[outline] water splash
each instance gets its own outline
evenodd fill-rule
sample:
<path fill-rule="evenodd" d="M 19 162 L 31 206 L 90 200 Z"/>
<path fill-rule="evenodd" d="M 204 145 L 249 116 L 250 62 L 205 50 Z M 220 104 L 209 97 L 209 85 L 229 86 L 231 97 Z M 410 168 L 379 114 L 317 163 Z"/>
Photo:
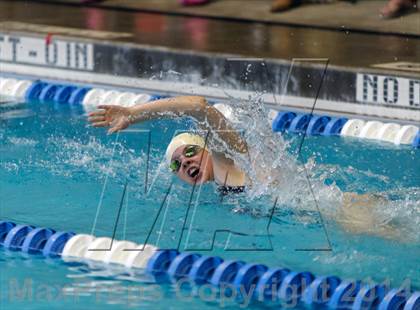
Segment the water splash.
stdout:
<path fill-rule="evenodd" d="M 344 217 L 353 212 L 350 220 L 357 221 L 366 221 L 365 215 L 369 213 L 369 221 L 351 232 L 373 234 L 389 238 L 396 238 L 411 242 L 420 240 L 420 234 L 416 232 L 420 219 L 420 202 L 418 195 L 420 187 L 406 188 L 402 187 L 398 190 L 382 192 L 378 191 L 378 187 L 388 187 L 391 182 L 389 177 L 374 173 L 368 170 L 359 170 L 351 166 L 347 167 L 332 165 L 318 165 L 312 157 L 304 164 L 299 163 L 296 155 L 289 153 L 290 143 L 281 136 L 273 132 L 269 126 L 268 111 L 262 101 L 262 94 L 257 94 L 247 100 L 238 100 L 232 97 L 229 104 L 232 108 L 235 129 L 241 132 L 248 145 L 249 153 L 245 155 L 238 154 L 229 150 L 219 136 L 215 135 L 216 142 L 210 146 L 220 152 L 226 152 L 228 158 L 232 158 L 240 168 L 247 173 L 251 183 L 246 193 L 246 203 L 244 208 L 235 208 L 235 212 L 247 210 L 253 214 L 270 211 L 272 204 L 267 204 L 267 200 L 278 199 L 278 208 L 292 208 L 293 210 L 310 211 L 316 214 L 319 208 L 323 216 L 341 223 Z M 351 192 L 358 192 L 361 180 L 368 185 L 374 183 L 375 185 L 364 189 L 370 190 L 368 202 L 363 201 L 363 210 L 352 207 L 345 211 L 346 206 L 345 202 L 350 198 L 359 202 L 363 197 Z M 295 219 L 306 224 L 317 221 L 318 216 L 309 217 L 300 215 Z M 342 191 L 337 184 L 347 184 Z M 264 204 L 259 203 L 263 198 Z M 260 208 L 256 213 L 255 208 Z"/>

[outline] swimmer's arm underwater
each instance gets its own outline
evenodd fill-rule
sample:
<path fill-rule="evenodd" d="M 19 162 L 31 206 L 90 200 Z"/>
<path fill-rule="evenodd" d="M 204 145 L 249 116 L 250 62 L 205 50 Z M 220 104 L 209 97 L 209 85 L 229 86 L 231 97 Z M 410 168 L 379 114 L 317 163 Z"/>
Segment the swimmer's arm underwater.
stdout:
<path fill-rule="evenodd" d="M 125 129 L 132 124 L 153 119 L 172 118 L 187 116 L 194 118 L 197 121 L 201 128 L 209 132 L 209 137 L 211 140 L 213 132 L 218 131 L 218 135 L 234 150 L 241 153 L 247 153 L 247 144 L 238 133 L 229 124 L 224 115 L 212 106 L 208 104 L 205 98 L 200 96 L 181 96 L 177 97 L 162 99 L 139 105 L 128 108 L 114 105 L 103 105 L 97 106 L 100 110 L 89 113 L 89 121 L 96 127 L 111 127 L 108 131 L 109 134 Z"/>

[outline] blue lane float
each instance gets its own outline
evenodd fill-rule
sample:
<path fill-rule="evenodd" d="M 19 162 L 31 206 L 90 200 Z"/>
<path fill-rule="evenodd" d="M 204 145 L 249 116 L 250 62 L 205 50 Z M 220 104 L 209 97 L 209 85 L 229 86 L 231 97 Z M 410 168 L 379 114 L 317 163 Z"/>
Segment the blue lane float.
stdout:
<path fill-rule="evenodd" d="M 301 133 L 305 132 L 309 135 L 314 135 L 333 136 L 340 135 L 341 130 L 345 123 L 349 120 L 346 118 L 333 118 L 329 116 L 324 115 L 320 115 L 302 114 L 286 111 L 282 112 L 279 112 L 272 122 L 272 130 L 275 132 L 286 132 Z"/>
<path fill-rule="evenodd" d="M 54 230 L 47 228 L 35 228 L 29 225 L 17 225 L 12 222 L 4 221 L 0 223 L 0 246 L 6 249 L 14 251 L 21 251 L 28 254 L 41 254 L 46 257 L 59 257 L 67 241 L 76 234 L 69 232 L 55 232 Z"/>
<path fill-rule="evenodd" d="M 335 276 L 316 276 L 309 272 L 295 272 L 285 268 L 270 268 L 261 264 L 248 264 L 242 261 L 225 261 L 219 257 L 206 256 L 196 253 L 181 253 L 176 250 L 166 249 L 158 250 L 146 254 L 147 263 L 145 270 L 159 281 L 168 281 L 188 280 L 191 285 L 211 285 L 224 294 L 228 293 L 240 302 L 243 295 L 250 293 L 253 300 L 261 302 L 285 304 L 290 305 L 304 305 L 317 308 L 364 310 L 368 309 L 387 310 L 418 310 L 420 306 L 420 291 L 412 293 L 406 289 L 389 289 L 383 285 L 373 284 L 364 284 L 360 281 L 343 281 Z M 67 243 L 78 249 L 77 256 L 83 261 L 80 250 L 86 251 L 96 238 L 88 235 L 78 235 L 71 232 L 58 232 L 49 228 L 37 228 L 30 225 L 18 225 L 9 221 L 0 222 L 0 247 L 10 250 L 52 258 L 60 258 Z M 90 240 L 88 244 L 76 244 L 82 240 Z"/>
<path fill-rule="evenodd" d="M 54 231 L 50 229 L 46 228 L 37 228 L 32 230 L 27 234 L 21 247 L 21 251 L 25 253 L 30 254 L 34 253 L 41 252 L 45 245 L 47 241 L 54 233 Z"/>
<path fill-rule="evenodd" d="M 310 305 L 316 305 L 314 306 L 324 305 L 329 302 L 332 295 L 340 284 L 342 280 L 335 276 L 322 276 L 315 278 L 305 290 L 302 296 L 302 300 L 305 304 Z"/>
<path fill-rule="evenodd" d="M 222 262 L 223 264 L 223 259 L 219 257 L 203 256 L 194 262 L 188 275 L 191 280 L 195 283 L 199 285 L 205 284 L 210 282 L 210 280 L 216 269 Z"/>
<path fill-rule="evenodd" d="M 233 281 L 233 284 L 239 294 L 241 293 L 241 289 L 248 294 L 252 288 L 256 286 L 259 280 L 264 274 L 268 270 L 267 266 L 260 264 L 244 264 L 238 271 Z"/>
<path fill-rule="evenodd" d="M 411 295 L 411 296 L 406 302 L 403 310 L 416 310 L 420 309 L 420 292 L 416 292 Z"/>
<path fill-rule="evenodd" d="M 26 225 L 17 225 L 14 227 L 8 232 L 3 244 L 4 247 L 10 250 L 14 250 L 17 251 L 22 250 L 22 246 L 27 236 L 33 229 L 33 227 Z"/>
<path fill-rule="evenodd" d="M 309 287 L 311 283 L 315 277 L 312 273 L 308 272 L 295 272 L 291 271 L 293 272 L 289 272 L 282 282 L 278 294 L 280 299 L 286 301 L 287 303 L 294 302 L 301 299 L 302 294 L 303 294 L 307 287 Z"/>
<path fill-rule="evenodd" d="M 341 130 L 345 124 L 348 120 L 349 119 L 345 118 L 341 117 L 343 118 L 331 118 L 325 127 L 321 134 L 327 136 L 335 136 L 340 135 L 341 131 Z"/>
<path fill-rule="evenodd" d="M 374 309 L 378 307 L 379 302 L 383 300 L 385 296 L 386 292 L 385 286 L 373 284 L 375 285 L 366 285 L 361 288 L 356 297 L 352 307 L 354 309 Z"/>
<path fill-rule="evenodd" d="M 46 242 L 44 247 L 41 246 L 39 249 L 41 251 L 42 249 L 42 255 L 46 257 L 59 257 L 61 254 L 66 243 L 69 239 L 75 235 L 75 233 L 71 232 L 57 232 L 55 233 L 49 237 Z"/>
<path fill-rule="evenodd" d="M 88 91 L 92 89 L 88 87 L 76 87 L 72 92 L 67 101 L 70 105 L 81 105 L 84 98 Z"/>
<path fill-rule="evenodd" d="M 25 99 L 29 101 L 35 100 L 39 100 L 39 97 L 42 91 L 48 84 L 44 82 L 40 81 L 35 81 L 27 90 L 25 95 Z"/>
<path fill-rule="evenodd" d="M 25 97 L 28 101 L 32 101 L 51 102 L 63 104 L 80 105 L 83 99 L 86 94 L 91 88 L 87 87 L 79 87 L 75 85 L 62 84 L 50 83 L 37 80 L 31 85 L 26 92 Z"/>
<path fill-rule="evenodd" d="M 306 132 L 307 129 L 310 121 L 311 119 L 311 115 L 309 114 L 298 114 L 292 121 L 289 126 L 288 131 L 292 132 L 293 133 L 302 133 Z"/>
<path fill-rule="evenodd" d="M 190 253 L 182 253 L 178 255 L 177 255 L 173 261 L 171 263 L 167 271 L 167 272 L 171 279 L 175 280 L 176 281 L 182 278 L 186 278 L 188 276 L 191 269 L 193 265 L 201 256 L 200 254 Z"/>
<path fill-rule="evenodd" d="M 10 222 L 6 222 L 2 221 L 4 222 L 0 222 L 0 246 L 3 246 L 6 238 L 11 229 L 12 229 L 17 225 L 14 223 Z"/>
<path fill-rule="evenodd" d="M 316 116 L 312 116 L 309 122 L 306 132 L 311 135 L 321 135 L 324 131 L 331 118 L 327 116 L 320 116 L 314 115 Z"/>
<path fill-rule="evenodd" d="M 215 269 L 215 270 L 209 281 L 212 285 L 216 286 L 232 284 L 236 276 L 239 271 L 245 264 L 245 262 L 239 261 L 226 261 L 222 263 Z"/>
<path fill-rule="evenodd" d="M 41 91 L 38 98 L 40 101 L 47 102 L 53 101 L 57 92 L 61 89 L 63 88 L 63 86 L 58 84 L 56 84 L 48 83 Z"/>
<path fill-rule="evenodd" d="M 290 272 L 290 270 L 286 268 L 270 268 L 260 277 L 256 287 L 256 295 L 258 298 L 258 300 L 267 301 L 273 300 L 276 297 L 272 295 L 278 290 L 271 289 L 274 287 L 279 288 L 284 279 Z"/>
<path fill-rule="evenodd" d="M 402 309 L 405 305 L 409 298 L 410 293 L 407 290 L 403 289 L 391 289 L 385 296 L 382 301 L 380 301 L 378 308 L 378 310 L 398 309 Z"/>
<path fill-rule="evenodd" d="M 412 146 L 415 148 L 420 148 L 420 129 L 417 133 L 417 134 L 412 143 Z"/>
<path fill-rule="evenodd" d="M 279 112 L 275 119 L 273 120 L 272 125 L 272 130 L 275 132 L 284 132 L 289 128 L 292 121 L 296 116 L 296 113 L 292 112 Z"/>
<path fill-rule="evenodd" d="M 179 253 L 178 251 L 174 250 L 160 250 L 155 253 L 148 261 L 148 263 L 146 267 L 146 270 L 150 273 L 154 275 L 161 275 L 166 273 L 172 261 L 176 258 Z"/>
<path fill-rule="evenodd" d="M 55 93 L 53 98 L 52 98 L 54 102 L 60 103 L 62 104 L 67 103 L 69 99 L 73 92 L 74 90 L 75 92 L 76 87 L 71 85 L 62 85 Z"/>
<path fill-rule="evenodd" d="M 342 281 L 337 287 L 332 294 L 330 299 L 327 304 L 329 308 L 338 309 L 351 309 L 354 302 L 360 290 L 361 285 L 361 281 Z M 362 309 L 364 308 L 359 308 Z"/>

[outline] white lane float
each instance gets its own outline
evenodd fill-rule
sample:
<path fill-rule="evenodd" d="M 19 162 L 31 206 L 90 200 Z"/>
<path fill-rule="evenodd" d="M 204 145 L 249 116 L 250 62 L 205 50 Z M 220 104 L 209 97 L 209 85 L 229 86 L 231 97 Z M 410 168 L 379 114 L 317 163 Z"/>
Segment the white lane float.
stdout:
<path fill-rule="evenodd" d="M 112 105 L 116 104 L 117 97 L 121 94 L 121 92 L 110 90 L 112 91 L 107 91 L 101 96 L 100 103 L 102 105 Z"/>
<path fill-rule="evenodd" d="M 84 257 L 86 259 L 92 260 L 95 261 L 104 261 L 105 257 L 110 251 L 113 244 L 113 240 L 111 238 L 105 237 L 99 237 L 89 244 L 85 252 Z"/>
<path fill-rule="evenodd" d="M 62 252 L 62 256 L 65 261 L 72 261 L 75 259 L 83 259 L 87 250 L 89 246 L 95 239 L 95 237 L 91 235 L 83 234 L 79 234 L 74 236 L 66 243 L 66 244 Z"/>
<path fill-rule="evenodd" d="M 0 90 L 2 88 L 4 83 L 5 83 L 7 79 L 5 78 L 1 78 L 0 76 Z"/>
<path fill-rule="evenodd" d="M 108 264 L 112 263 L 124 266 L 128 268 L 146 268 L 149 259 L 154 255 L 158 248 L 152 245 L 147 245 L 139 244 L 129 241 L 123 241 L 113 240 L 107 237 L 101 237 L 95 238 L 94 236 L 85 234 L 80 234 L 72 237 L 66 244 L 62 252 L 63 259 L 67 262 L 71 262 L 87 260 Z"/>
<path fill-rule="evenodd" d="M 412 125 L 405 125 L 400 128 L 395 137 L 394 142 L 396 145 L 405 144 L 411 144 L 413 141 L 419 130 L 419 127 Z"/>
<path fill-rule="evenodd" d="M 397 134 L 401 127 L 401 125 L 394 123 L 386 123 L 378 130 L 377 134 L 376 139 L 388 142 L 393 143 Z"/>
<path fill-rule="evenodd" d="M 341 136 L 345 136 L 358 137 L 362 129 L 366 122 L 360 119 L 351 119 L 346 122 L 341 131 Z"/>
<path fill-rule="evenodd" d="M 360 133 L 359 133 L 358 137 L 362 138 L 371 139 L 376 139 L 378 132 L 383 125 L 385 125 L 381 122 L 377 121 L 368 121 L 361 129 Z"/>
<path fill-rule="evenodd" d="M 13 79 L 5 79 L 2 83 L 0 89 L 0 94 L 6 96 L 12 96 L 12 92 L 14 87 L 18 81 L 19 80 Z"/>
<path fill-rule="evenodd" d="M 25 97 L 26 92 L 33 82 L 28 80 L 5 79 L 4 79 L 0 79 L 0 95 L 17 99 L 20 99 Z"/>
<path fill-rule="evenodd" d="M 128 241 L 114 241 L 114 243 L 110 251 L 106 253 L 106 254 L 103 259 L 103 262 L 107 264 L 113 263 L 114 264 L 124 265 L 125 262 L 131 253 L 131 250 L 135 249 L 138 245 L 136 243 Z"/>
<path fill-rule="evenodd" d="M 83 101 L 83 106 L 84 104 L 86 110 L 91 111 L 95 109 L 99 105 L 117 105 L 126 107 L 130 107 L 139 104 L 145 103 L 151 100 L 152 96 L 147 94 L 138 94 L 130 92 L 123 92 L 112 90 L 107 91 L 100 89 L 91 89 L 86 95 Z"/>
<path fill-rule="evenodd" d="M 112 90 L 106 90 L 97 88 L 93 88 L 87 93 L 82 102 L 84 109 L 88 112 L 95 110 L 98 105 L 117 105 L 126 107 L 130 107 L 135 105 L 144 103 L 149 102 L 152 98 L 152 96 L 147 94 L 140 94 L 129 92 L 123 92 Z"/>
<path fill-rule="evenodd" d="M 132 101 L 136 96 L 136 94 L 135 93 L 127 92 L 122 92 L 116 99 L 116 103 L 114 104 L 126 107 L 130 106 L 130 104 Z"/>
<path fill-rule="evenodd" d="M 398 124 L 394 123 L 384 123 L 377 121 L 370 121 L 366 122 L 362 120 L 358 119 L 350 119 L 343 127 L 341 134 L 343 136 L 349 136 L 362 138 L 367 139 L 374 139 L 393 143 L 397 145 L 402 144 L 412 144 L 413 141 L 419 130 L 417 126 L 412 125 L 408 125 L 402 126 Z"/>
<path fill-rule="evenodd" d="M 150 245 L 142 245 L 144 244 L 136 246 L 136 251 L 131 251 L 129 255 L 126 258 L 123 264 L 128 268 L 146 268 L 149 258 L 153 256 L 158 249 L 157 247 Z"/>
<path fill-rule="evenodd" d="M 82 104 L 85 110 L 88 112 L 95 110 L 97 106 L 101 104 L 102 100 L 102 97 L 105 95 L 106 91 L 102 89 L 96 88 L 92 88 L 94 89 L 89 90 L 85 96 L 83 100 Z"/>
<path fill-rule="evenodd" d="M 11 95 L 16 98 L 24 98 L 28 89 L 33 83 L 32 81 L 26 80 L 20 80 L 15 84 Z"/>
<path fill-rule="evenodd" d="M 139 104 L 143 104 L 148 102 L 151 101 L 152 97 L 151 95 L 145 94 L 137 94 L 133 99 L 132 97 L 131 103 L 130 101 L 129 106 L 134 106 Z"/>

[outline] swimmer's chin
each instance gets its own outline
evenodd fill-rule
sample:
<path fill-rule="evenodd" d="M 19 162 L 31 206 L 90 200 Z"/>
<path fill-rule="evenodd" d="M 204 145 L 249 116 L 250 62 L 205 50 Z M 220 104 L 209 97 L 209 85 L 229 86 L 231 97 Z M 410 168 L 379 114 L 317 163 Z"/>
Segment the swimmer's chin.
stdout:
<path fill-rule="evenodd" d="M 200 185 L 207 182 L 208 181 L 203 178 L 203 174 L 201 170 L 197 175 L 193 178 L 192 179 L 193 184 Z"/>

